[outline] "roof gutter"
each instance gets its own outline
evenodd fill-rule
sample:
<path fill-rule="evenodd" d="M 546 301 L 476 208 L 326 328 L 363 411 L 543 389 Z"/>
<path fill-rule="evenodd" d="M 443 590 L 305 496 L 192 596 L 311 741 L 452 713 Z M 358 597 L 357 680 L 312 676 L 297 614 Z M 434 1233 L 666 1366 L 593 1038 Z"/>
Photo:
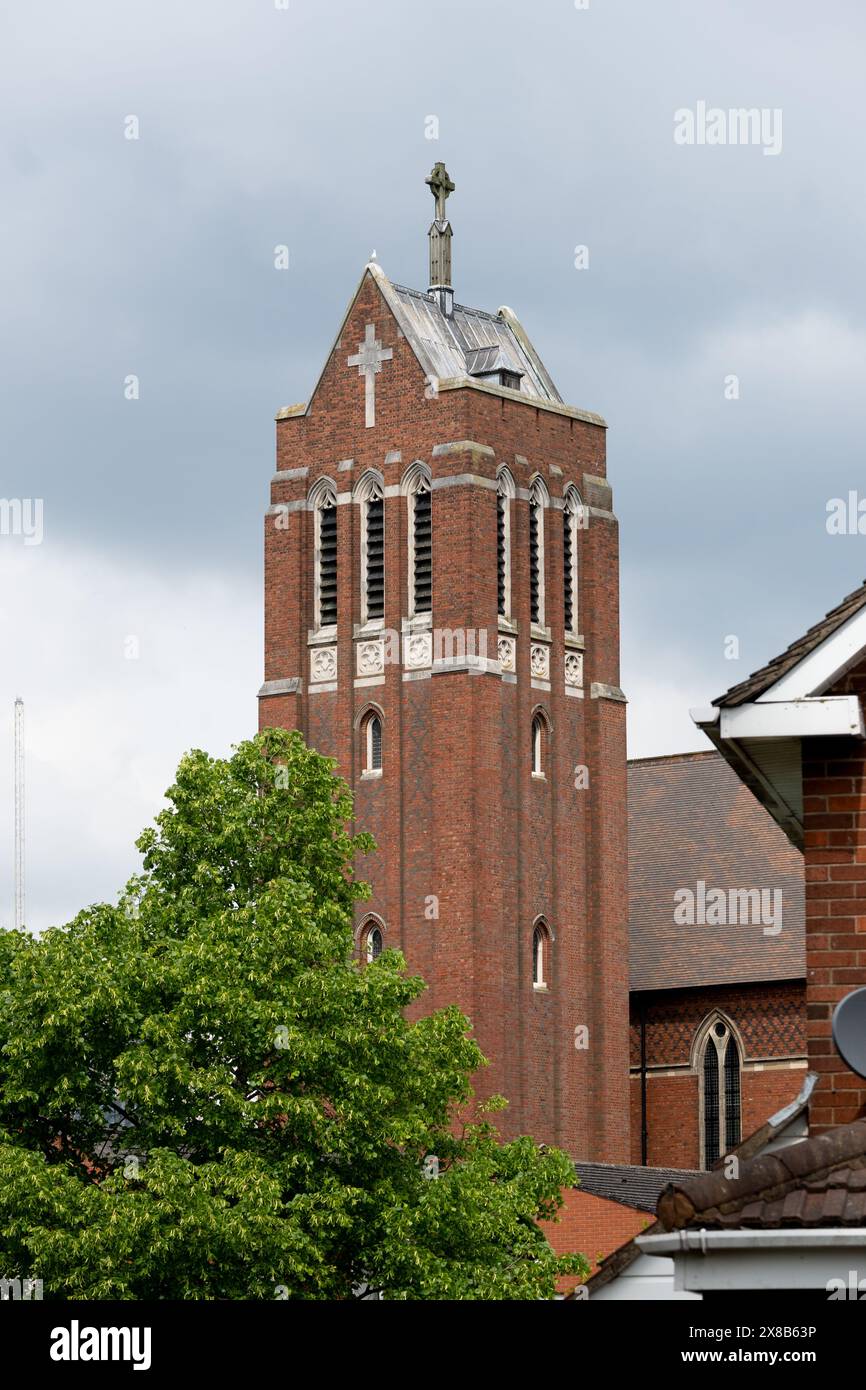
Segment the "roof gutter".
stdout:
<path fill-rule="evenodd" d="M 741 1228 L 723 1230 L 691 1227 L 669 1232 L 646 1233 L 635 1237 L 637 1245 L 648 1254 L 672 1256 L 682 1252 L 697 1253 L 706 1256 L 713 1253 L 739 1250 L 778 1249 L 790 1251 L 821 1248 L 866 1248 L 866 1227 L 839 1228 L 835 1227 L 763 1229 Z"/>
<path fill-rule="evenodd" d="M 737 1290 L 779 1292 L 790 1289 L 824 1290 L 829 1293 L 848 1287 L 852 1270 L 863 1269 L 866 1258 L 866 1228 L 817 1227 L 813 1228 L 711 1230 L 692 1227 L 684 1230 L 638 1235 L 634 1241 L 645 1255 L 674 1258 L 674 1289 L 698 1293 Z M 855 1273 L 854 1283 L 857 1287 L 859 1277 Z M 856 1290 L 850 1297 L 860 1297 Z M 836 1297 L 850 1296 L 837 1292 Z"/>

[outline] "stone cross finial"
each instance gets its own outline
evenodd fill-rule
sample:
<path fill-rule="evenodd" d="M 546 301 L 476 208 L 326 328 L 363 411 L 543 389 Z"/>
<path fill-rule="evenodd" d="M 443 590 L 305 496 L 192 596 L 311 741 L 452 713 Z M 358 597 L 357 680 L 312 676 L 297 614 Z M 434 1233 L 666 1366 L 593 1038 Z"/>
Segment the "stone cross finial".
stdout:
<path fill-rule="evenodd" d="M 435 216 L 438 221 L 446 221 L 445 203 L 448 197 L 455 189 L 455 185 L 449 177 L 444 163 L 440 161 L 435 164 L 430 175 L 425 181 L 430 187 L 436 200 L 436 209 Z"/>

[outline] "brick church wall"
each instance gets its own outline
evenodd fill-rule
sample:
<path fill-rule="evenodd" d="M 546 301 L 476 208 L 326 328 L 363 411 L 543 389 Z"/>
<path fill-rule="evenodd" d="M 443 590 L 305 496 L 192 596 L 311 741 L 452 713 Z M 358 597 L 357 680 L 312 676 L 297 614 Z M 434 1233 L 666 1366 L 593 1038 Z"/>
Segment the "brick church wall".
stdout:
<path fill-rule="evenodd" d="M 641 1163 L 640 1007 L 645 1006 L 647 1025 L 647 1164 L 691 1169 L 700 1167 L 699 1079 L 691 1064 L 694 1038 L 706 1016 L 717 1008 L 732 1021 L 743 1046 L 741 1085 L 741 1131 L 744 1138 L 795 1097 L 803 1082 L 806 1045 L 805 1018 L 805 986 L 798 981 L 663 992 L 632 996 L 630 1039 L 631 1075 L 631 1162 Z"/>

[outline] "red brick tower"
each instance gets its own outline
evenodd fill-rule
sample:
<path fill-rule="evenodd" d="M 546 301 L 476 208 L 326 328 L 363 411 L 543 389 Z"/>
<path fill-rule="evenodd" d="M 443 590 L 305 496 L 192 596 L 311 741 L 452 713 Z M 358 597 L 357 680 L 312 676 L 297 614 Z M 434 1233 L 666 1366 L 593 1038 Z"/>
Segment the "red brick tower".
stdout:
<path fill-rule="evenodd" d="M 357 917 L 359 949 L 369 955 L 395 945 L 428 983 L 424 1010 L 455 1002 L 467 1013 L 490 1065 L 476 1081 L 479 1095 L 501 1092 L 511 1103 L 501 1120 L 506 1137 L 525 1132 L 588 1160 L 629 1161 L 625 704 L 619 688 L 618 530 L 605 473 L 605 421 L 565 404 L 513 312 L 484 313 L 454 303 L 445 201 L 453 186 L 439 164 L 430 181 L 437 203 L 430 235 L 431 288 L 422 293 L 390 283 L 377 263 L 367 265 L 312 397 L 277 414 L 277 466 L 265 528 L 265 682 L 260 692 L 260 724 L 300 729 L 311 746 L 333 757 L 354 791 L 357 827 L 372 831 L 379 849 L 363 866 L 374 892 Z"/>

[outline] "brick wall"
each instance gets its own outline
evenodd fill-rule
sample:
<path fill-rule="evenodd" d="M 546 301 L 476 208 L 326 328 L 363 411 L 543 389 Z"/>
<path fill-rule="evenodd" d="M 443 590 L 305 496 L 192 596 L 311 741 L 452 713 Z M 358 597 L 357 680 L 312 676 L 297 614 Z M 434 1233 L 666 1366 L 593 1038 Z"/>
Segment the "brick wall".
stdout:
<path fill-rule="evenodd" d="M 821 1075 L 810 1105 L 810 1126 L 814 1133 L 862 1117 L 866 1103 L 866 1081 L 847 1070 L 832 1044 L 831 1019 L 835 1004 L 854 989 L 866 985 L 866 747 L 858 740 L 827 739 L 804 742 L 803 782 L 805 845 L 807 973 L 806 999 L 809 1065 Z M 866 660 L 841 679 L 828 693 L 866 695 Z"/>
<path fill-rule="evenodd" d="M 530 666 L 527 490 L 537 472 L 557 500 L 571 482 L 588 501 L 586 477 L 604 502 L 604 429 L 595 424 L 487 393 L 459 388 L 429 399 L 420 367 L 371 276 L 366 277 L 306 415 L 277 421 L 277 473 L 265 529 L 265 680 L 301 679 L 297 691 L 261 699 L 260 724 L 299 728 L 312 745 L 333 758 L 355 792 L 356 827 L 372 831 L 379 851 L 361 867 L 374 892 L 358 916 L 373 910 L 384 922 L 386 946 L 399 946 L 429 985 L 420 1007 L 426 1011 L 455 1002 L 467 1013 L 490 1065 L 477 1079 L 478 1094 L 503 1093 L 511 1103 L 501 1122 L 506 1137 L 525 1132 L 565 1147 L 574 1157 L 623 1162 L 629 1155 L 625 708 L 619 700 L 591 697 L 591 682 L 615 688 L 619 683 L 618 524 L 606 506 L 597 503 L 587 530 L 579 532 L 581 631 L 585 639 L 584 698 L 565 696 L 561 510 L 547 510 L 545 556 L 546 624 L 550 629 L 550 691 L 533 687 Z M 499 674 L 442 673 L 406 681 L 399 661 L 386 665 L 381 684 L 356 686 L 354 625 L 360 623 L 360 513 L 350 501 L 337 506 L 338 578 L 337 690 L 311 690 L 308 633 L 313 621 L 313 517 L 303 503 L 316 479 L 329 476 L 344 497 L 368 466 L 380 470 L 385 486 L 385 628 L 399 633 L 407 611 L 407 503 L 398 486 L 414 459 L 428 463 L 433 475 L 433 622 L 436 629 L 470 629 L 485 635 L 488 655 L 497 656 L 496 503 L 495 484 L 497 465 L 508 464 L 519 493 L 511 504 L 513 617 L 517 625 L 517 680 L 506 683 Z M 376 425 L 364 429 L 364 380 L 345 365 L 370 323 L 393 356 L 376 379 Z M 383 772 L 379 780 L 361 778 L 358 720 L 372 701 L 383 714 Z M 554 934 L 548 991 L 533 990 L 531 975 L 532 923 L 543 913 Z M 530 728 L 534 707 L 543 707 L 551 727 L 545 780 L 530 777 Z M 575 789 L 574 768 L 589 766 L 589 790 Z M 588 1048 L 575 1048 L 575 1028 L 588 1029 Z"/>
<path fill-rule="evenodd" d="M 803 1058 L 806 1050 L 805 985 L 798 981 L 632 995 L 631 1007 L 631 1162 L 641 1163 L 641 1104 L 639 1068 L 640 1060 L 640 1006 L 646 1008 L 648 1165 L 693 1168 L 700 1166 L 699 1101 L 698 1074 L 691 1068 L 694 1037 L 707 1015 L 717 1008 L 732 1021 L 743 1045 L 741 1084 L 741 1131 L 744 1138 L 797 1096 L 804 1078 Z"/>

